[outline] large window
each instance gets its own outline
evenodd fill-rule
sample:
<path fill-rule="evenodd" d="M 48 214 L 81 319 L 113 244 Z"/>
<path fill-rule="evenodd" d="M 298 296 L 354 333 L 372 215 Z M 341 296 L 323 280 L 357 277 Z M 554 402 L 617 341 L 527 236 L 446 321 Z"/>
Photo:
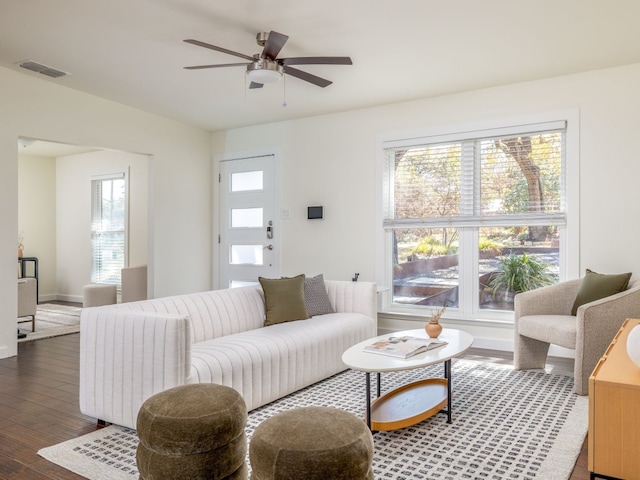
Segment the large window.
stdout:
<path fill-rule="evenodd" d="M 121 269 L 125 266 L 127 211 L 126 186 L 124 173 L 93 178 L 91 183 L 92 193 L 91 250 L 92 255 L 91 268 L 91 282 L 121 285 Z"/>
<path fill-rule="evenodd" d="M 513 295 L 518 292 L 558 281 L 566 245 L 566 174 L 565 147 L 566 127 L 563 121 L 406 140 L 385 142 L 383 146 L 385 159 L 384 194 L 384 226 L 388 241 L 387 258 L 392 285 L 391 300 L 392 304 L 434 307 L 444 306 L 468 314 L 483 311 L 513 311 Z"/>

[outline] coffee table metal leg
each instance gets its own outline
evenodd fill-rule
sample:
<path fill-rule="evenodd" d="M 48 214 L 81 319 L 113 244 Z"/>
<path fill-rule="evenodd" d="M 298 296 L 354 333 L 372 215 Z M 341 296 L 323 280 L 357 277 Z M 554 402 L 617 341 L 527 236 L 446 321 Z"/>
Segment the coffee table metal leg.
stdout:
<path fill-rule="evenodd" d="M 367 426 L 371 431 L 371 395 L 370 376 L 370 372 L 366 372 L 366 420 Z"/>
<path fill-rule="evenodd" d="M 381 373 L 379 372 L 377 372 L 377 397 L 380 397 L 381 391 Z"/>
<path fill-rule="evenodd" d="M 445 377 L 447 381 L 447 423 L 452 424 L 452 379 L 451 360 L 447 360 L 445 363 Z"/>

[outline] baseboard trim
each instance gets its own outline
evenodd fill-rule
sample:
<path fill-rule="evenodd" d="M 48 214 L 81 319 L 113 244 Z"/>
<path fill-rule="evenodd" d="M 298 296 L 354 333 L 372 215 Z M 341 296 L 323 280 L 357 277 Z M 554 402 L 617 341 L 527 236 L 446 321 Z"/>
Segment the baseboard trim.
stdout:
<path fill-rule="evenodd" d="M 68 302 L 81 303 L 83 302 L 83 298 L 82 296 L 72 295 L 61 295 L 59 294 L 54 296 L 51 300 L 66 301 Z M 40 302 L 41 300 L 42 302 L 42 296 L 41 298 Z"/>

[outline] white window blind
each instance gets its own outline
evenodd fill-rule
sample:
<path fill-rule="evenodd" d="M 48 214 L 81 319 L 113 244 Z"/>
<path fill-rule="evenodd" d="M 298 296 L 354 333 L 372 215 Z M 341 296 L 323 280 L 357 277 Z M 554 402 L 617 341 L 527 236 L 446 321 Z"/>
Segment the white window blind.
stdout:
<path fill-rule="evenodd" d="M 523 225 L 562 225 L 566 224 L 564 163 L 565 122 L 548 123 L 504 129 L 449 135 L 445 142 L 443 137 L 424 138 L 419 141 L 395 142 L 385 147 L 387 169 L 384 227 L 388 229 L 431 227 L 467 227 Z"/>
<path fill-rule="evenodd" d="M 91 182 L 92 208 L 91 235 L 91 251 L 92 255 L 91 282 L 121 285 L 121 270 L 125 265 L 127 210 L 126 181 L 124 172 L 117 174 L 93 177 Z"/>

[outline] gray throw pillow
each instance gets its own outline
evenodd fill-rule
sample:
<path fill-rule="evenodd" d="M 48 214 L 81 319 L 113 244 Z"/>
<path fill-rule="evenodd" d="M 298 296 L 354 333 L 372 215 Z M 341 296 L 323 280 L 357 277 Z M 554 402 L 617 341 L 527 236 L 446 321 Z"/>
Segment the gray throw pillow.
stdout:
<path fill-rule="evenodd" d="M 305 303 L 309 316 L 314 317 L 312 316 L 327 314 L 335 312 L 327 293 L 322 273 L 317 276 L 305 279 L 304 288 L 304 293 Z"/>

